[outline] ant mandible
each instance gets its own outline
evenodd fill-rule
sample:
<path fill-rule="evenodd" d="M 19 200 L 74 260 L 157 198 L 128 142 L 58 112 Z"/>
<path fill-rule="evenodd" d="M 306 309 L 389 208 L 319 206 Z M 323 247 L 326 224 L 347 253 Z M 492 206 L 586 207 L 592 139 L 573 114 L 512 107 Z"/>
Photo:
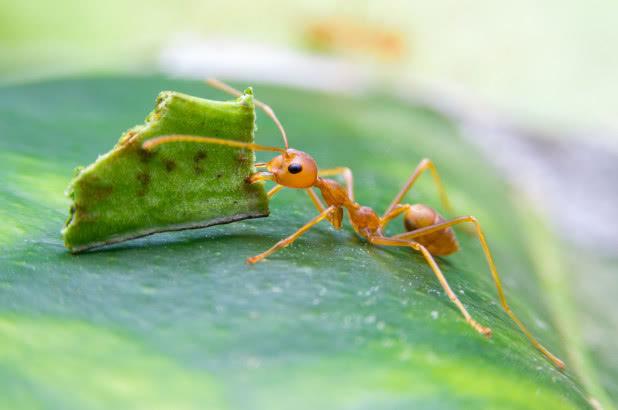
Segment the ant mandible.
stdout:
<path fill-rule="evenodd" d="M 472 216 L 458 217 L 447 221 L 432 208 L 421 204 L 402 204 L 401 201 L 424 171 L 429 170 L 439 191 L 442 203 L 446 209 L 450 209 L 448 199 L 435 166 L 429 158 L 422 160 L 381 217 L 372 208 L 358 204 L 354 199 L 352 171 L 346 167 L 319 170 L 316 162 L 309 154 L 289 147 L 285 130 L 271 108 L 262 102 L 254 99 L 256 106 L 263 110 L 275 123 L 283 138 L 285 149 L 211 137 L 184 135 L 171 135 L 153 138 L 143 144 L 144 149 L 150 150 L 159 145 L 174 142 L 190 142 L 222 145 L 259 151 L 278 152 L 277 156 L 268 162 L 255 164 L 257 168 L 266 170 L 252 174 L 248 181 L 252 183 L 269 180 L 277 183 L 268 193 L 269 200 L 283 188 L 304 189 L 320 213 L 294 233 L 260 254 L 247 259 L 247 263 L 253 264 L 261 261 L 278 250 L 287 247 L 316 224 L 325 219 L 329 221 L 335 229 L 341 229 L 344 209 L 348 211 L 350 223 L 357 234 L 373 245 L 401 247 L 407 247 L 421 253 L 450 299 L 457 307 L 469 325 L 486 337 L 491 337 L 491 330 L 475 321 L 450 287 L 433 256 L 445 256 L 457 251 L 459 246 L 452 227 L 464 223 L 471 223 L 474 227 L 487 261 L 502 307 L 534 346 L 540 351 L 559 369 L 564 369 L 564 363 L 538 342 L 531 333 L 512 311 L 507 302 L 493 258 L 478 220 Z M 402 214 L 406 232 L 392 236 L 385 236 L 384 229 L 391 221 Z M 216 88 L 238 97 L 241 92 L 215 79 L 211 79 L 206 82 Z M 341 175 L 345 181 L 345 188 L 334 180 L 322 177 Z M 322 201 L 312 188 L 317 188 L 323 197 Z"/>

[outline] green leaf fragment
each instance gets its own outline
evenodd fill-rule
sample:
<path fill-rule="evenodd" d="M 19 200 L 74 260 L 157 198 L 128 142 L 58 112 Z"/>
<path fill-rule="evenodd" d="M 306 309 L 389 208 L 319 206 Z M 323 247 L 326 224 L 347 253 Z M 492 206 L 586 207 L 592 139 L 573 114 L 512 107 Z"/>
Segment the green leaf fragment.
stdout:
<path fill-rule="evenodd" d="M 72 201 L 70 214 L 62 233 L 66 247 L 74 253 L 159 232 L 197 228 L 268 215 L 268 203 L 263 184 L 250 184 L 246 179 L 255 171 L 253 151 L 216 145 L 183 142 L 164 144 L 151 151 L 142 149 L 143 142 L 158 136 L 180 134 L 215 137 L 250 142 L 254 140 L 255 114 L 251 89 L 234 101 L 212 101 L 170 91 L 160 92 L 155 109 L 146 119 L 146 123 L 128 130 L 111 151 L 99 157 L 93 164 L 79 170 L 67 191 Z"/>

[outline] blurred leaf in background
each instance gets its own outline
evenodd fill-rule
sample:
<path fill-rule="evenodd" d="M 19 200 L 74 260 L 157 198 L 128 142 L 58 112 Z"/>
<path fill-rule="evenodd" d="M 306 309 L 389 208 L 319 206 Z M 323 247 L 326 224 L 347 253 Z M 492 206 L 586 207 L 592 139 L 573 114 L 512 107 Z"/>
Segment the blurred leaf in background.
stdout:
<path fill-rule="evenodd" d="M 610 0 L 538 1 L 531 0 L 498 2 L 483 0 L 463 3 L 451 0 L 434 1 L 338 2 L 319 0 L 289 2 L 268 0 L 261 3 L 181 0 L 172 3 L 158 0 L 128 2 L 113 0 L 102 3 L 73 0 L 20 2 L 0 0 L 0 72 L 10 77 L 37 76 L 53 73 L 111 70 L 156 71 L 160 54 L 180 34 L 190 34 L 198 38 L 230 38 L 254 44 L 271 44 L 298 50 L 307 47 L 310 29 L 336 21 L 349 22 L 348 26 L 367 27 L 366 33 L 380 40 L 380 35 L 400 34 L 400 58 L 373 67 L 400 81 L 411 83 L 416 87 L 434 89 L 496 108 L 511 117 L 544 128 L 548 127 L 570 134 L 574 130 L 590 127 L 599 131 L 596 137 L 618 150 L 618 142 L 606 135 L 607 131 L 618 131 L 615 109 L 618 92 L 618 3 Z M 362 52 L 346 52 L 345 42 L 336 51 L 362 64 L 372 63 L 376 47 L 368 47 L 365 59 Z M 246 60 L 247 67 L 258 62 Z M 277 63 L 269 64 L 276 72 Z"/>

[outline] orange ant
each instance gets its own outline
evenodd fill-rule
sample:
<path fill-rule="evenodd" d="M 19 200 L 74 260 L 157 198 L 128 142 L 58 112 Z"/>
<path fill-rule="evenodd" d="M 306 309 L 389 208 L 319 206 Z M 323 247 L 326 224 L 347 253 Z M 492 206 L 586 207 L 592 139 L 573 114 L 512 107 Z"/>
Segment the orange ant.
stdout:
<path fill-rule="evenodd" d="M 483 326 L 474 320 L 449 285 L 433 256 L 442 256 L 452 254 L 460 248 L 452 227 L 464 223 L 473 224 L 484 253 L 503 308 L 535 347 L 540 351 L 559 369 L 564 369 L 564 363 L 539 343 L 513 312 L 508 305 L 493 258 L 478 220 L 472 216 L 459 217 L 447 221 L 432 208 L 421 204 L 402 204 L 401 201 L 424 171 L 429 170 L 439 191 L 442 203 L 450 211 L 450 205 L 436 168 L 430 159 L 422 160 L 381 217 L 373 209 L 359 204 L 354 200 L 352 171 L 346 167 L 319 170 L 315 160 L 307 153 L 289 148 L 285 130 L 271 108 L 258 100 L 253 101 L 274 121 L 283 138 L 285 149 L 210 137 L 183 135 L 171 135 L 154 138 L 144 142 L 143 147 L 150 150 L 161 144 L 181 141 L 221 145 L 246 149 L 280 153 L 268 162 L 256 164 L 256 168 L 265 169 L 250 176 L 249 183 L 272 180 L 277 184 L 268 193 L 269 199 L 285 187 L 305 190 L 319 213 L 294 233 L 260 254 L 247 259 L 247 263 L 253 264 L 261 261 L 275 252 L 288 246 L 311 228 L 324 219 L 328 220 L 335 229 L 341 229 L 344 209 L 348 211 L 350 223 L 357 234 L 373 245 L 407 247 L 421 253 L 450 299 L 457 307 L 469 325 L 486 337 L 491 337 L 491 329 Z M 402 214 L 406 232 L 392 236 L 385 236 L 384 229 L 391 221 Z M 211 86 L 235 96 L 241 96 L 241 92 L 217 80 L 212 79 L 207 81 Z M 345 181 L 345 188 L 334 180 L 322 177 L 341 175 Z M 321 193 L 323 202 L 313 189 L 317 188 Z"/>

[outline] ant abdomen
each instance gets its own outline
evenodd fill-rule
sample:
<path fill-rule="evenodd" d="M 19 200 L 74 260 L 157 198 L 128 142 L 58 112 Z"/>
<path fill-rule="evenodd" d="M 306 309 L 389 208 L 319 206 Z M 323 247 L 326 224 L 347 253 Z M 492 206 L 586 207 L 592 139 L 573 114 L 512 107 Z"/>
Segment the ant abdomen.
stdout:
<path fill-rule="evenodd" d="M 453 229 L 449 227 L 444 229 L 415 238 L 414 240 L 427 248 L 430 253 L 437 256 L 451 254 L 455 252 L 460 248 Z M 410 206 L 409 210 L 404 214 L 404 226 L 407 231 L 411 231 L 444 222 L 446 220 L 436 211 L 427 205 L 419 204 L 415 204 Z"/>

